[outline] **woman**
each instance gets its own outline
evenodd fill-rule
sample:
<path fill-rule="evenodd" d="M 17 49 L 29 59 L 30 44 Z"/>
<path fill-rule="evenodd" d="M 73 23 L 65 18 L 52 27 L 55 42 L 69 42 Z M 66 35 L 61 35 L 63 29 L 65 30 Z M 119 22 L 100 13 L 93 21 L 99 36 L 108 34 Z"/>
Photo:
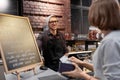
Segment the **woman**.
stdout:
<path fill-rule="evenodd" d="M 74 71 L 66 72 L 64 72 L 62 73 L 72 77 L 83 78 L 86 80 L 120 80 L 120 34 L 119 36 L 120 32 L 120 9 L 119 5 L 118 0 L 95 0 L 91 5 L 89 11 L 89 13 L 88 18 L 91 25 L 99 28 L 104 35 L 104 37 L 101 41 L 101 43 L 97 49 L 96 50 L 93 56 L 93 65 L 91 65 L 87 63 L 81 61 L 73 57 L 72 57 L 69 59 L 73 62 L 76 62 L 72 64 L 76 67 Z M 91 76 L 82 71 L 75 63 L 77 63 L 78 64 L 94 70 L 94 76 Z"/>

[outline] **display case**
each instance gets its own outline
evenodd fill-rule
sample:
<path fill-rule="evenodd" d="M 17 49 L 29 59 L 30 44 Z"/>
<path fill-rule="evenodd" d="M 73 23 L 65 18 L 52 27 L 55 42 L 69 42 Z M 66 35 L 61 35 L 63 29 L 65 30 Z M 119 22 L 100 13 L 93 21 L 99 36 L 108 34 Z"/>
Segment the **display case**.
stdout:
<path fill-rule="evenodd" d="M 66 40 L 67 47 L 68 46 L 69 46 L 73 48 L 76 48 L 74 47 L 78 48 L 78 52 L 80 50 L 85 51 L 92 50 L 90 48 L 94 47 L 92 48 L 96 49 L 98 47 L 99 41 L 100 40 L 87 40 L 89 39 L 83 40 L 84 39 L 80 40 Z M 75 51 L 77 50 L 72 50 Z"/>

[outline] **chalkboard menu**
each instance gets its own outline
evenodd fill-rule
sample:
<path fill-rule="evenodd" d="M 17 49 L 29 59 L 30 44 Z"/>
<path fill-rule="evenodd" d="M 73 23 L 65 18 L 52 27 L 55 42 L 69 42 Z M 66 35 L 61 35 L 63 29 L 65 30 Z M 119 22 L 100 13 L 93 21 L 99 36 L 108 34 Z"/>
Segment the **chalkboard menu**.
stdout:
<path fill-rule="evenodd" d="M 43 62 L 42 61 L 36 42 L 36 41 L 31 28 L 29 21 L 29 19 L 25 17 L 22 17 L 10 15 L 0 14 L 0 47 L 2 55 L 3 62 L 5 67 L 5 69 L 7 73 L 9 72 L 13 72 L 19 69 L 19 70 L 21 69 L 25 70 L 23 69 L 28 69 L 31 67 L 29 66 L 34 66 Z"/>

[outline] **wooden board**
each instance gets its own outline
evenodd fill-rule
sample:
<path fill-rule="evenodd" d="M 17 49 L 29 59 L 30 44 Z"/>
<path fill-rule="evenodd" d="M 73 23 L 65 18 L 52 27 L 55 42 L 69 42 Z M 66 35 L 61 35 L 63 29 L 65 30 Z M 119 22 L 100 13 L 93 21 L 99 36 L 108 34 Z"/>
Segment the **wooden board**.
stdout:
<path fill-rule="evenodd" d="M 14 16 L 12 15 L 0 14 L 0 48 L 1 52 L 4 65 L 6 73 L 13 72 L 17 71 L 18 72 L 27 70 L 35 67 L 36 65 L 44 63 L 43 62 L 41 58 L 40 53 L 38 49 L 36 41 L 28 18 L 26 17 Z"/>
<path fill-rule="evenodd" d="M 70 55 L 71 54 L 81 54 L 88 53 L 92 53 L 92 51 L 78 51 L 76 52 L 71 52 L 67 53 Z"/>

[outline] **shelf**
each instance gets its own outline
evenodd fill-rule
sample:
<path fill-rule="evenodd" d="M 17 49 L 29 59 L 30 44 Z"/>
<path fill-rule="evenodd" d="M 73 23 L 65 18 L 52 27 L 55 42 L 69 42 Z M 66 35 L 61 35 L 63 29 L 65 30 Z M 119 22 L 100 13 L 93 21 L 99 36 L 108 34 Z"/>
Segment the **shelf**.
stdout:
<path fill-rule="evenodd" d="M 85 45 L 85 49 L 84 49 L 86 51 L 88 50 L 88 47 L 89 45 L 95 45 L 96 46 L 96 49 L 98 47 L 98 42 L 99 42 L 98 40 L 88 40 L 88 39 L 84 40 L 82 39 L 82 40 L 66 40 L 66 44 L 72 47 L 74 45 L 78 44 L 78 45 Z M 82 44 L 80 44 L 81 42 Z M 78 43 L 79 43 L 79 44 Z"/>

